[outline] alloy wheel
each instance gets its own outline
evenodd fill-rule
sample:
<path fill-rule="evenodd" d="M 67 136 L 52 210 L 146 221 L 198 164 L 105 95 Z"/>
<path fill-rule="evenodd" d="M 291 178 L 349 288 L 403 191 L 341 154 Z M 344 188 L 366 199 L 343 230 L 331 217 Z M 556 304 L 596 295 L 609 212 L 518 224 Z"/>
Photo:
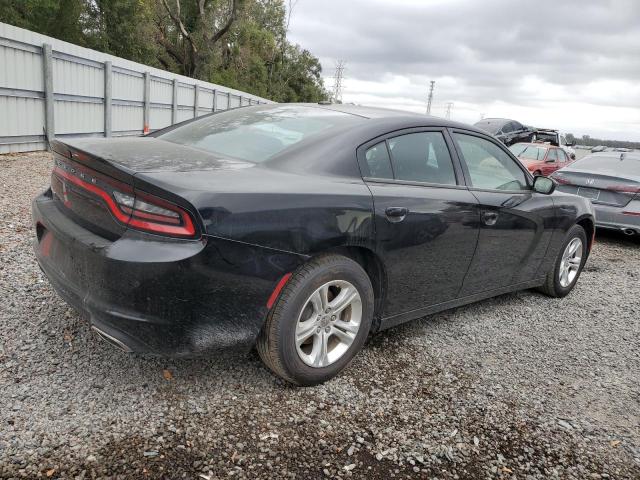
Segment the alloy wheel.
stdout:
<path fill-rule="evenodd" d="M 580 238 L 573 238 L 564 250 L 559 270 L 559 279 L 560 285 L 564 288 L 566 288 L 572 284 L 578 273 L 580 268 L 583 252 L 583 244 Z"/>
<path fill-rule="evenodd" d="M 306 364 L 315 368 L 325 367 L 339 360 L 347 351 L 355 339 L 359 330 L 362 318 L 362 300 L 356 287 L 349 282 L 342 280 L 334 280 L 321 286 L 312 293 L 305 303 L 298 317 L 295 335 L 296 349 L 301 360 Z"/>

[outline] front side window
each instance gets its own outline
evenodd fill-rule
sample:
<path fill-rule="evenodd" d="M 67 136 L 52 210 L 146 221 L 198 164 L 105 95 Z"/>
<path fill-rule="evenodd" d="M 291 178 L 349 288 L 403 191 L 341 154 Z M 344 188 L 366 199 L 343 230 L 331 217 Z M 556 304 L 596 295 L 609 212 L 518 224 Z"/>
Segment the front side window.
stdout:
<path fill-rule="evenodd" d="M 390 158 L 388 152 L 386 142 L 383 141 L 366 150 L 365 156 L 365 165 L 362 166 L 362 175 L 366 177 L 388 179 L 392 179 L 393 175 Z"/>
<path fill-rule="evenodd" d="M 447 185 L 456 185 L 456 181 L 453 164 L 445 141 L 441 132 L 418 132 L 399 136 L 388 140 L 388 144 L 391 154 L 393 169 L 397 180 L 413 181 Z"/>
<path fill-rule="evenodd" d="M 494 143 L 482 138 L 466 134 L 454 133 L 453 136 L 463 160 L 467 167 L 473 188 L 495 190 L 529 190 L 526 175 L 511 157 Z"/>
<path fill-rule="evenodd" d="M 556 163 L 558 160 L 557 149 L 550 149 L 549 153 L 547 157 L 547 161 Z"/>

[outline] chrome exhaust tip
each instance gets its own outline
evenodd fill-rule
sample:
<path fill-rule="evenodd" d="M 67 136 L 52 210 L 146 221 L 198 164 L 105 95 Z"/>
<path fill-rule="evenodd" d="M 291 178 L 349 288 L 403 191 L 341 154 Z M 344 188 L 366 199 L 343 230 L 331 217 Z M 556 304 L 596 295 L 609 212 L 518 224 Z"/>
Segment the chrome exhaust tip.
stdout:
<path fill-rule="evenodd" d="M 123 351 L 127 353 L 131 353 L 132 349 L 119 340 L 96 327 L 97 326 L 91 326 L 91 329 L 101 338 L 108 343 Z"/>

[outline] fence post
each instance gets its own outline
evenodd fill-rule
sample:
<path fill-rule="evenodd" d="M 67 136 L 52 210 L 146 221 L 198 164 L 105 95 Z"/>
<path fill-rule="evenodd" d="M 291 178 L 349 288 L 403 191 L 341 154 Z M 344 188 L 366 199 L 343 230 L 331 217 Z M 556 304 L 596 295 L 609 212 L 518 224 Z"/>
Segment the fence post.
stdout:
<path fill-rule="evenodd" d="M 215 88 L 213 91 L 213 99 L 212 112 L 216 112 L 216 105 L 217 95 L 217 91 Z"/>
<path fill-rule="evenodd" d="M 194 88 L 194 115 L 193 113 L 194 118 L 197 118 L 198 116 L 199 93 L 199 85 L 195 83 Z"/>
<path fill-rule="evenodd" d="M 148 71 L 144 73 L 144 95 L 143 124 L 143 134 L 148 134 L 150 130 L 149 131 L 150 115 L 150 74 Z"/>
<path fill-rule="evenodd" d="M 231 107 L 231 93 L 229 92 L 227 92 L 227 109 L 230 109 Z"/>
<path fill-rule="evenodd" d="M 104 137 L 112 137 L 112 62 L 107 60 L 104 64 Z"/>
<path fill-rule="evenodd" d="M 178 82 L 176 78 L 174 78 L 173 81 L 172 107 L 172 124 L 173 124 L 177 123 L 178 103 L 177 105 L 178 97 Z"/>
<path fill-rule="evenodd" d="M 43 63 L 44 96 L 45 104 L 45 136 L 50 148 L 50 142 L 55 138 L 54 111 L 54 104 L 53 73 L 52 69 L 53 65 L 52 49 L 51 45 L 46 43 L 42 45 Z"/>

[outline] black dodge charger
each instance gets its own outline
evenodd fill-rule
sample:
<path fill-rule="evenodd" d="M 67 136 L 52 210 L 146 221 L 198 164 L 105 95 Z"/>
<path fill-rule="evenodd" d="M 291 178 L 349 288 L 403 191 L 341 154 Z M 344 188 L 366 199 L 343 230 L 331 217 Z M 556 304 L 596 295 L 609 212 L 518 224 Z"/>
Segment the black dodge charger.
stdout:
<path fill-rule="evenodd" d="M 140 138 L 53 141 L 54 163 L 50 188 L 34 200 L 35 250 L 40 265 L 60 295 L 87 316 L 95 332 L 123 350 L 177 356 L 256 347 L 262 359 L 275 373 L 294 384 L 311 385 L 328 380 L 344 368 L 362 347 L 368 334 L 432 313 L 519 289 L 537 288 L 554 297 L 566 296 L 575 285 L 593 244 L 594 216 L 589 199 L 554 191 L 555 183 L 546 177 L 533 178 L 499 141 L 473 127 L 440 119 L 387 110 L 341 105 L 276 104 L 224 111 L 179 124 Z"/>

